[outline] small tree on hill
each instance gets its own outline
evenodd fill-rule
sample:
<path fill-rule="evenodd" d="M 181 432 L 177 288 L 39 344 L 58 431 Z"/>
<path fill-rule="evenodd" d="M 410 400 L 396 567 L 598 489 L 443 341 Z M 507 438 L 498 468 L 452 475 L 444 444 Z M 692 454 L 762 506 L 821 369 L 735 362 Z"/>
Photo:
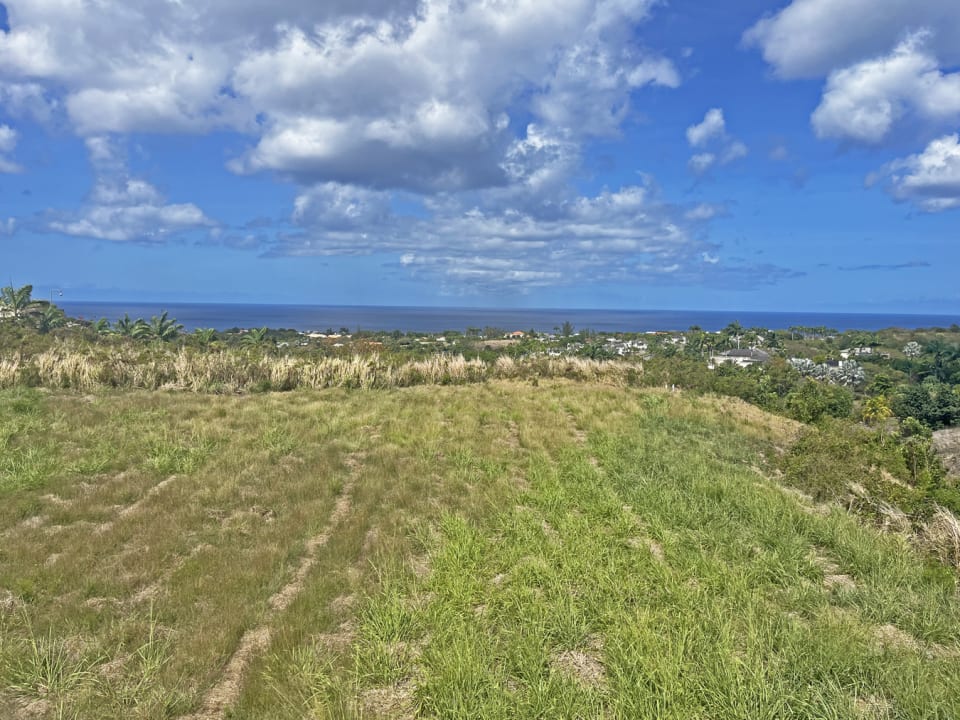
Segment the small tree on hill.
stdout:
<path fill-rule="evenodd" d="M 148 335 L 160 342 L 166 342 L 177 338 L 184 326 L 178 323 L 172 318 L 168 318 L 168 314 L 165 310 L 160 316 L 152 316 L 148 327 L 149 330 Z"/>
<path fill-rule="evenodd" d="M 47 305 L 40 314 L 36 318 L 36 326 L 38 331 L 42 334 L 46 334 L 52 329 L 66 325 L 66 318 L 64 312 L 59 308 L 54 305 Z"/>
<path fill-rule="evenodd" d="M 24 313 L 32 307 L 36 307 L 37 303 L 32 298 L 33 286 L 28 284 L 19 288 L 15 288 L 11 286 L 0 288 L 0 303 L 6 308 L 13 313 L 13 317 L 18 320 L 22 317 Z"/>

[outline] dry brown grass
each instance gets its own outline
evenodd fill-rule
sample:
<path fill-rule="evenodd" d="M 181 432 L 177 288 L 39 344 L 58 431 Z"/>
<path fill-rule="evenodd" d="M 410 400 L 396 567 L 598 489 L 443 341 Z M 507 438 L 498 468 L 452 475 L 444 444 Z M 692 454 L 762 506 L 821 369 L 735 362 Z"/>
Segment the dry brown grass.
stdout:
<path fill-rule="evenodd" d="M 941 507 L 937 507 L 934 513 L 923 529 L 921 535 L 923 542 L 939 556 L 942 561 L 960 569 L 960 520 L 951 511 Z"/>
<path fill-rule="evenodd" d="M 313 358 L 285 356 L 280 357 L 227 350 L 204 352 L 185 350 L 174 351 L 161 348 L 81 351 L 64 346 L 50 349 L 27 359 L 19 354 L 0 359 L 0 389 L 22 385 L 36 385 L 53 389 L 71 389 L 86 392 L 106 388 L 149 389 L 172 389 L 196 392 L 238 393 L 253 390 L 276 390 L 344 388 L 392 388 L 426 384 L 437 385 L 476 383 L 494 379 L 532 378 L 563 378 L 617 385 L 634 383 L 642 370 L 639 364 L 616 361 L 597 361 L 579 358 L 545 358 L 518 360 L 502 356 L 489 363 L 479 359 L 468 360 L 461 356 L 436 355 L 426 359 L 400 362 L 375 354 Z"/>

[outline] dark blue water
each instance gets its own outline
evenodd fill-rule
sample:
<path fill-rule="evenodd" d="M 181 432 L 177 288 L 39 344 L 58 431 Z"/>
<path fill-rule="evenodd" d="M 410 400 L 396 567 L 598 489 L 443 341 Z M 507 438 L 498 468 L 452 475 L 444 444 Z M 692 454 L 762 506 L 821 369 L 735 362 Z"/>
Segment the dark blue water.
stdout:
<path fill-rule="evenodd" d="M 712 311 L 509 309 L 275 305 L 89 302 L 60 302 L 68 315 L 93 320 L 104 317 L 112 322 L 126 314 L 147 319 L 165 310 L 189 331 L 203 326 L 220 330 L 257 327 L 288 328 L 304 331 L 333 329 L 435 332 L 491 327 L 512 330 L 552 331 L 568 320 L 576 329 L 590 329 L 602 332 L 638 332 L 656 330 L 685 330 L 695 324 L 706 330 L 719 330 L 735 320 L 745 327 L 785 329 L 791 326 L 824 326 L 842 331 L 851 329 L 876 330 L 887 328 L 947 327 L 960 321 L 960 315 L 922 315 Z"/>

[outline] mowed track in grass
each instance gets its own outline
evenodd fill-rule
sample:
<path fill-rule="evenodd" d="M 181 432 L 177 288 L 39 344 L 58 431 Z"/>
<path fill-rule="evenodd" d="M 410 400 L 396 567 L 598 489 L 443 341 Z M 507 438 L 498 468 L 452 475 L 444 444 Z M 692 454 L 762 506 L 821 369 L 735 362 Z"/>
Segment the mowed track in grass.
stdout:
<path fill-rule="evenodd" d="M 839 508 L 816 507 L 764 475 L 764 459 L 789 442 L 796 427 L 735 401 L 558 381 L 366 391 L 330 391 L 225 397 L 155 392 L 84 396 L 23 391 L 0 393 L 0 717 L 155 718 L 605 718 L 960 717 L 960 613 L 955 574 L 919 556 L 904 539 L 865 527 Z"/>

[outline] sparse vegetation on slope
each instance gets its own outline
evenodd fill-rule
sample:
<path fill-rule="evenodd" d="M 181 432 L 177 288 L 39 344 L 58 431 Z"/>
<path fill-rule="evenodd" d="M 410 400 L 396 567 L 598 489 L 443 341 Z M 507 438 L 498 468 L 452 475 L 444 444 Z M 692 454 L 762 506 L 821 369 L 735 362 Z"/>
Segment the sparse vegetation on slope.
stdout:
<path fill-rule="evenodd" d="M 79 395 L 20 388 L 0 393 L 0 439 L 5 451 L 0 483 L 0 717 L 159 718 L 786 717 L 951 717 L 960 715 L 960 614 L 955 573 L 902 534 L 865 525 L 837 504 L 823 505 L 773 481 L 773 458 L 794 443 L 801 427 L 738 401 L 562 381 L 511 381 L 462 386 L 230 396 L 132 392 Z"/>

